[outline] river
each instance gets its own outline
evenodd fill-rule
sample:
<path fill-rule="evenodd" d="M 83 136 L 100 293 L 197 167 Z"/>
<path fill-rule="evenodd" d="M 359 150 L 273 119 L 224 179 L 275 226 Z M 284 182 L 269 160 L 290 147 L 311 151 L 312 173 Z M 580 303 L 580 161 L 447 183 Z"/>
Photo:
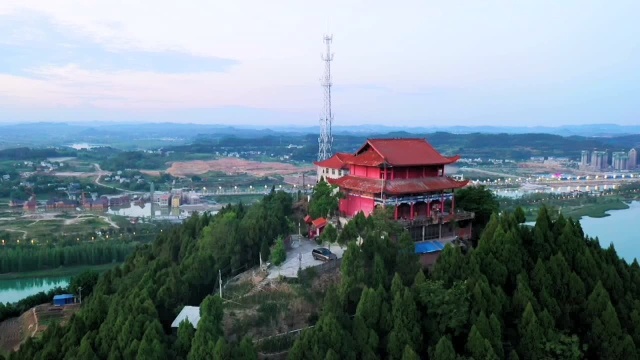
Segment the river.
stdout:
<path fill-rule="evenodd" d="M 630 263 L 636 258 L 640 260 L 640 248 L 638 244 L 640 237 L 636 229 L 638 219 L 640 219 L 640 201 L 635 201 L 630 204 L 630 209 L 606 211 L 609 216 L 602 218 L 598 218 L 584 217 L 580 220 L 584 233 L 592 237 L 598 237 L 602 247 L 606 248 L 613 243 L 618 255 Z"/>
<path fill-rule="evenodd" d="M 16 302 L 26 297 L 42 291 L 46 292 L 55 287 L 65 287 L 69 284 L 70 276 L 61 276 L 57 277 L 43 277 L 33 278 L 11 279 L 0 279 L 0 303 L 12 302 Z"/>
<path fill-rule="evenodd" d="M 636 245 L 640 239 L 640 235 L 634 230 L 634 224 L 640 217 L 640 201 L 634 201 L 629 204 L 629 209 L 619 210 L 611 210 L 606 212 L 609 216 L 600 218 L 582 217 L 580 221 L 582 227 L 585 234 L 593 238 L 597 237 L 602 248 L 608 248 L 612 242 L 618 255 L 630 263 L 636 258 L 640 260 L 640 248 Z M 527 222 L 526 224 L 531 226 L 535 225 L 535 222 Z"/>

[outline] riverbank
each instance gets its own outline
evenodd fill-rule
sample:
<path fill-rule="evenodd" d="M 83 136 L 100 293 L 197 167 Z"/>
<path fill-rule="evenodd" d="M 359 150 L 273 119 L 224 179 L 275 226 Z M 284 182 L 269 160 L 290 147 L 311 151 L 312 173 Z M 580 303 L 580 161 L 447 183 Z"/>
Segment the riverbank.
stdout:
<path fill-rule="evenodd" d="M 583 217 L 600 218 L 611 216 L 612 215 L 606 212 L 613 210 L 624 210 L 629 209 L 629 204 L 628 204 L 621 200 L 613 200 L 602 203 L 587 204 L 579 207 L 565 209 L 561 209 L 563 216 L 567 218 L 571 217 L 575 220 L 579 220 Z"/>
<path fill-rule="evenodd" d="M 110 264 L 84 266 L 62 267 L 53 269 L 33 271 L 28 272 L 10 273 L 0 274 L 0 280 L 10 280 L 34 278 L 49 277 L 54 277 L 73 276 L 88 270 L 93 270 L 99 272 L 103 272 L 112 268 L 113 268 L 121 263 L 109 263 Z"/>
<path fill-rule="evenodd" d="M 525 207 L 526 222 L 535 222 L 537 217 L 540 206 L 545 205 L 552 213 L 557 214 L 559 209 L 565 218 L 571 218 L 575 220 L 580 220 L 585 217 L 596 218 L 603 218 L 611 215 L 607 211 L 618 210 L 624 210 L 629 209 L 629 204 L 632 200 L 608 197 L 597 198 L 595 202 L 582 202 L 578 204 L 576 200 L 562 200 L 554 199 L 547 201 L 540 201 L 537 206 L 533 206 Z M 513 211 L 514 206 L 510 206 L 501 210 Z"/>

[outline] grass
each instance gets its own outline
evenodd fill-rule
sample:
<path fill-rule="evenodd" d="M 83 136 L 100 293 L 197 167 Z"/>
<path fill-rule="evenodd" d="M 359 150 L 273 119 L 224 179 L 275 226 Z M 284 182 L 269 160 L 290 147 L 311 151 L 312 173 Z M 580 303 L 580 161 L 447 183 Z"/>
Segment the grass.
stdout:
<path fill-rule="evenodd" d="M 610 215 L 605 212 L 612 210 L 624 210 L 629 208 L 629 205 L 620 200 L 617 199 L 613 201 L 609 201 L 601 203 L 587 204 L 576 208 L 568 209 L 562 209 L 562 212 L 565 217 L 571 217 L 574 219 L 579 219 L 585 216 L 587 217 L 602 218 Z"/>
<path fill-rule="evenodd" d="M 121 264 L 117 263 L 109 263 L 111 264 L 65 267 L 61 267 L 54 269 L 32 271 L 28 272 L 12 273 L 0 274 L 0 280 L 11 280 L 28 278 L 45 277 L 73 276 L 88 270 L 92 270 L 100 272 L 103 272 Z"/>
<path fill-rule="evenodd" d="M 215 201 L 221 204 L 226 204 L 230 203 L 234 204 L 242 202 L 244 204 L 249 204 L 260 200 L 265 196 L 262 194 L 254 195 L 244 194 L 242 195 L 233 195 L 213 196 Z"/>

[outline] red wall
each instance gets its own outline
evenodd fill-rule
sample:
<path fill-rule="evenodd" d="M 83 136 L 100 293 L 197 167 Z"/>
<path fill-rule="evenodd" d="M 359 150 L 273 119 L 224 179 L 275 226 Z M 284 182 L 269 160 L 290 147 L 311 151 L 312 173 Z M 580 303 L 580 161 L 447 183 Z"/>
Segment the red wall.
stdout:
<path fill-rule="evenodd" d="M 427 177 L 431 177 L 438 176 L 438 166 L 428 166 L 424 167 L 420 166 L 421 167 L 397 167 L 393 168 L 393 179 L 409 179 Z"/>
<path fill-rule="evenodd" d="M 355 176 L 371 178 L 379 179 L 381 170 L 379 168 L 375 167 L 369 167 L 357 165 L 351 165 L 350 174 Z"/>
<path fill-rule="evenodd" d="M 364 198 L 356 196 L 351 195 L 347 195 L 345 199 L 340 199 L 340 210 L 347 216 L 351 217 L 355 215 L 360 211 L 363 211 L 365 215 L 369 215 L 373 211 L 374 207 L 374 200 L 369 198 Z"/>

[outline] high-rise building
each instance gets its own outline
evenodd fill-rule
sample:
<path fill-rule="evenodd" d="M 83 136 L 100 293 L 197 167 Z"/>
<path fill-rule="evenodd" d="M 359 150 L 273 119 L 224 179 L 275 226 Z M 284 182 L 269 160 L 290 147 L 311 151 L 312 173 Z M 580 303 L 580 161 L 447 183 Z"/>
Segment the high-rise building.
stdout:
<path fill-rule="evenodd" d="M 590 162 L 589 163 L 589 158 L 590 152 L 587 150 L 583 150 L 581 154 L 581 159 L 580 166 L 583 167 L 583 168 L 588 166 Z"/>
<path fill-rule="evenodd" d="M 635 148 L 633 148 L 629 151 L 628 156 L 628 169 L 633 170 L 631 169 L 636 169 L 638 165 L 638 154 Z"/>
<path fill-rule="evenodd" d="M 593 151 L 591 154 L 591 167 L 595 170 L 604 170 L 608 168 L 608 155 L 607 151 Z"/>
<path fill-rule="evenodd" d="M 626 170 L 628 169 L 628 154 L 625 152 L 615 152 L 613 153 L 612 154 L 612 163 L 613 169 L 617 171 Z"/>

